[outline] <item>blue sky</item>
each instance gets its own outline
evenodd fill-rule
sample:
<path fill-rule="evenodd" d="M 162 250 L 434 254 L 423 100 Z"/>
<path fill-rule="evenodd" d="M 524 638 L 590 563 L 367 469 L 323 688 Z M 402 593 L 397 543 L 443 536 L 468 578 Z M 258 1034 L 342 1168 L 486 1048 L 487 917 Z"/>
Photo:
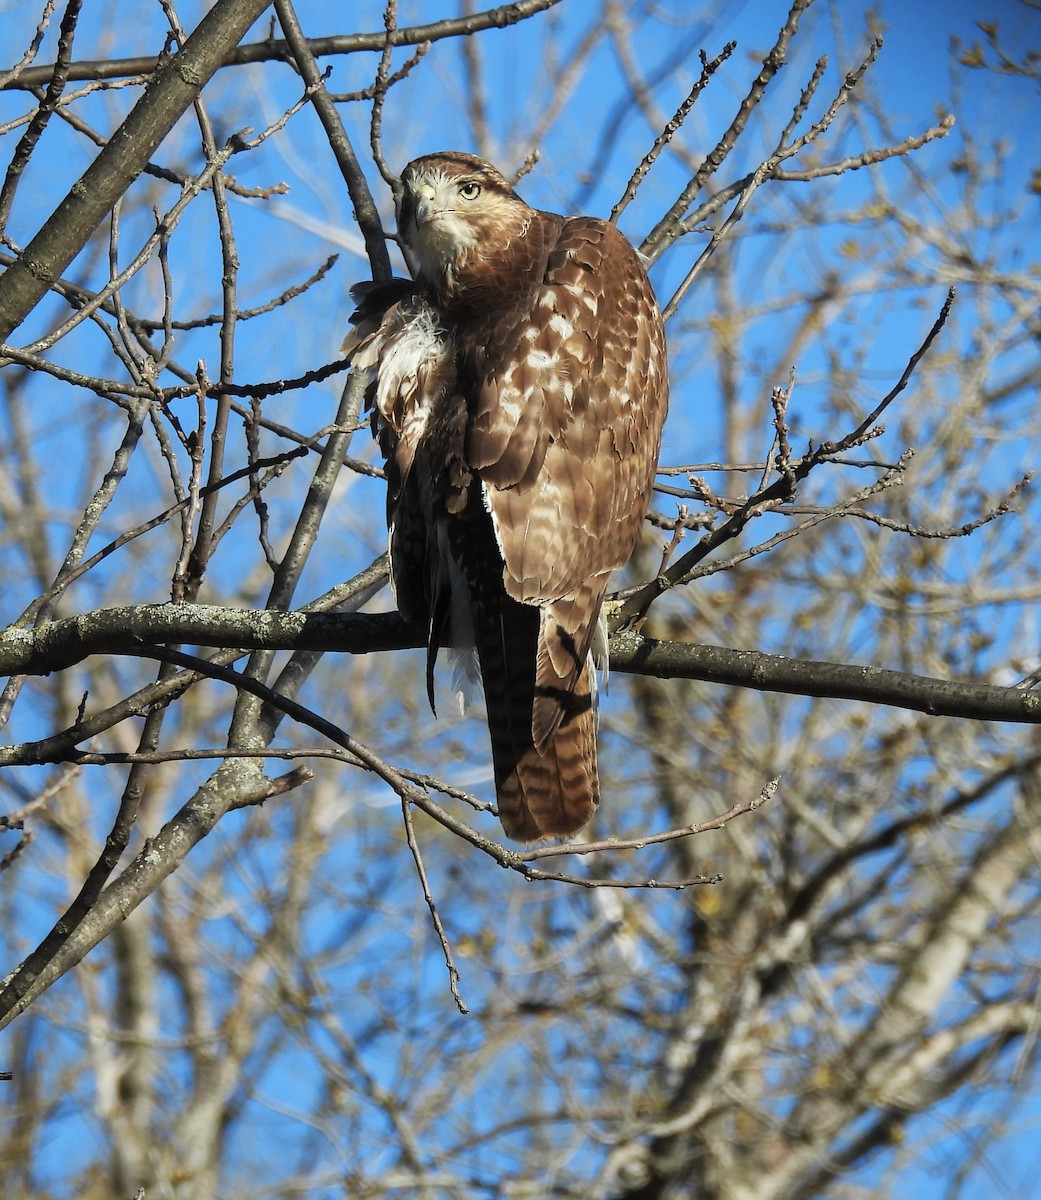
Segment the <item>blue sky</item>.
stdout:
<path fill-rule="evenodd" d="M 864 409 L 888 389 L 931 322 L 946 290 L 933 248 L 875 235 L 851 218 L 880 178 L 913 211 L 933 216 L 1000 266 L 1041 262 L 1039 199 L 1025 185 L 1041 164 L 1041 125 L 1035 82 L 978 71 L 951 88 L 950 38 L 970 44 L 981 36 L 974 23 L 981 11 L 1001 28 L 1008 49 L 1041 46 L 1041 14 L 1011 0 L 980 4 L 890 1 L 877 7 L 886 43 L 864 86 L 884 99 L 887 131 L 869 113 L 837 126 L 823 153 L 849 153 L 921 132 L 951 111 L 958 121 L 950 137 L 926 147 L 916 160 L 933 193 L 905 173 L 903 162 L 837 180 L 764 188 L 741 228 L 741 298 L 764 313 L 749 333 L 742 399 L 766 394 L 796 364 L 800 380 L 793 422 L 803 436 L 827 436 L 829 359 L 810 341 L 792 364 L 780 356 L 789 328 L 800 321 L 798 302 L 832 268 L 887 280 L 887 256 L 909 255 L 923 282 L 843 308 L 833 327 L 848 362 L 870 345 L 854 398 Z M 262 149 L 231 164 L 244 185 L 290 184 L 286 196 L 235 203 L 244 304 L 260 303 L 338 250 L 342 259 L 287 323 L 279 314 L 240 326 L 237 376 L 242 381 L 291 377 L 336 357 L 345 326 L 348 286 L 368 273 L 343 189 L 312 113 L 304 111 Z M 711 55 L 735 38 L 739 47 L 695 108 L 682 139 L 690 155 L 704 153 L 725 126 L 787 12 L 776 0 L 696 6 L 684 0 L 663 0 L 630 48 L 654 85 L 649 100 L 667 118 L 691 85 L 700 45 Z M 621 113 L 619 54 L 601 45 L 585 66 L 554 125 L 539 143 L 541 161 L 519 190 L 543 207 L 606 214 L 657 130 L 650 116 Z M 740 176 L 766 150 L 820 53 L 831 57 L 815 113 L 867 50 L 867 4 L 819 0 L 807 15 L 775 94 L 720 178 Z M 515 168 L 532 147 L 528 135 L 559 66 L 548 60 L 542 22 L 481 38 L 491 149 L 503 169 Z M 34 383 L 34 442 L 63 467 L 52 480 L 54 550 L 68 537 L 68 507 L 92 485 L 119 421 L 98 416 L 91 396 Z M 392 91 L 385 115 L 386 144 L 395 164 L 437 148 L 478 149 L 458 110 L 464 91 L 461 47 L 439 42 L 413 79 Z M 713 294 L 706 287 L 676 317 L 675 392 L 662 461 L 694 462 L 719 459 L 718 365 L 702 355 Z M 346 481 L 298 598 L 303 602 L 379 553 L 384 539 L 379 485 Z M 260 129 L 298 95 L 299 82 L 287 66 L 222 74 L 209 93 L 220 116 L 219 140 L 244 124 Z M 193 205 L 171 250 L 176 292 L 184 311 L 197 315 L 219 308 L 214 214 L 204 203 Z M 967 139 L 1008 144 L 1007 171 L 989 187 L 1016 218 L 990 232 L 956 226 L 963 184 L 954 168 Z M 56 129 L 15 212 L 10 233 L 21 245 L 94 154 L 79 136 Z M 117 51 L 110 32 L 120 30 L 119 53 L 155 52 L 160 12 L 127 3 L 86 7 L 76 55 L 96 59 Z M 981 1167 L 978 1196 L 1041 1198 L 1035 1183 L 1037 1100 L 1017 1114 L 1027 1130 L 1006 1142 L 1009 1159 Z M 364 943 L 374 960 L 402 961 L 419 917 L 414 881 L 404 872 L 384 915 L 393 933 Z M 686 164 L 666 154 L 622 222 L 638 241 L 686 179 Z M 465 1044 L 467 1026 L 451 1009 L 436 953 L 413 964 L 418 977 L 430 980 L 430 1007 L 411 1018 L 426 1047 L 436 1044 L 439 1025 Z M 306 430 L 320 429 L 334 409 L 340 384 L 335 380 L 268 403 L 267 414 Z M 317 35 L 355 28 L 380 29 L 381 5 L 332 6 L 307 0 L 298 6 L 307 33 Z M 290 1045 L 274 1058 L 264 1088 L 286 1105 L 303 1103 L 319 1077 Z M 129 516 L 151 515 L 159 494 L 154 464 L 139 466 L 100 537 L 113 535 Z M 560 64 L 568 64 L 601 6 L 568 0 L 543 21 L 559 21 Z M 1037 446 L 1025 437 L 992 447 L 983 478 L 997 487 L 1036 459 Z M 5 552 L 1 619 L 10 619 L 32 594 L 26 563 Z M 284 535 L 299 503 L 299 476 L 292 473 L 269 493 L 274 534 Z M 334 60 L 330 88 L 347 91 L 370 82 L 376 57 L 359 54 Z M 700 251 L 702 243 L 690 238 L 654 269 L 655 284 L 665 297 Z M 57 362 L 111 364 L 104 343 L 83 331 L 54 350 Z M 142 570 L 123 575 L 121 600 L 166 600 L 167 579 Z M 24 43 L 36 18 L 28 5 L 0 0 L 5 44 Z M 177 355 L 191 366 L 200 357 L 216 369 L 217 336 L 211 331 L 182 335 Z M 164 160 L 195 170 L 201 155 L 188 120 L 164 149 Z M 220 601 L 237 582 L 243 561 L 231 552 L 216 565 L 205 599 Z M 107 128 L 137 93 L 119 91 L 90 100 L 83 108 Z M 369 1066 L 381 1080 L 393 1080 L 402 1043 L 387 1037 L 374 1046 Z M 53 716 L 44 704 L 16 711 L 12 735 L 32 736 Z M 418 730 L 433 746 L 474 740 L 457 726 L 427 720 Z M 497 982 L 474 964 L 467 971 L 468 1000 L 493 1003 Z M 968 344 L 979 312 L 969 294 L 951 324 L 951 339 Z M 240 868 L 244 896 L 259 877 L 274 888 L 279 864 L 261 859 Z M 420 754 L 416 726 L 402 723 L 387 736 L 394 755 Z M 820 228 L 792 233 L 796 205 L 821 195 Z M 793 631 L 782 616 L 769 650 L 816 642 L 824 633 Z M 157 313 L 156 273 L 148 271 L 130 293 L 141 311 Z M 149 230 L 148 207 L 122 218 L 126 254 Z M 68 612 L 89 607 L 108 584 L 87 579 L 70 593 Z M 443 3 L 401 4 L 401 21 L 433 19 L 455 9 Z M 70 1112 L 55 1136 L 93 1151 L 78 1114 Z M 335 903 L 317 908 L 308 933 L 320 943 L 336 924 Z M 367 109 L 351 105 L 343 115 L 360 150 L 367 145 Z M 997 618 L 997 662 L 1022 631 L 1011 615 Z M 272 1148 L 297 1128 L 273 1107 L 265 1113 Z M 461 766 L 456 782 L 488 782 L 483 750 Z M 944 1194 L 925 1168 L 915 1176 L 915 1194 L 930 1200 Z M 21 345 L 46 327 L 52 308 L 29 320 L 15 339 Z M 454 933 L 473 936 L 482 914 L 454 913 Z M 1026 344 L 997 365 L 1010 375 L 1037 350 Z M 351 962 L 332 971 L 346 991 L 364 984 Z M 237 933 L 229 925 L 213 934 L 233 960 Z M 26 937 L 45 917 L 40 908 L 27 911 L 18 933 Z M 357 784 L 374 808 L 388 803 L 382 788 Z M 153 186 L 148 200 L 165 208 L 176 189 Z M 351 452 L 373 460 L 375 450 L 362 430 Z M 0 119 L 21 108 L 19 100 L 0 93 Z M 604 754 L 627 764 L 628 745 L 610 742 Z M 389 195 L 373 171 L 369 179 L 389 217 Z M 524 903 L 510 892 L 511 936 Z M 87 251 L 74 270 L 99 278 Z M 225 852 L 246 818 L 238 817 L 219 850 Z M 69 455 L 71 427 L 88 453 Z M 245 1137 L 237 1148 L 243 1162 L 257 1152 Z M 288 819 L 275 816 L 275 833 L 288 838 Z M 191 25 L 198 6 L 185 4 L 181 19 Z M 962 571 L 972 573 L 977 563 L 968 549 Z M 43 881 L 40 900 L 51 901 L 52 881 Z M 1005 299 L 985 301 L 1000 316 Z M 902 433 L 894 418 L 890 447 Z M 330 866 L 330 895 L 340 882 Z"/>

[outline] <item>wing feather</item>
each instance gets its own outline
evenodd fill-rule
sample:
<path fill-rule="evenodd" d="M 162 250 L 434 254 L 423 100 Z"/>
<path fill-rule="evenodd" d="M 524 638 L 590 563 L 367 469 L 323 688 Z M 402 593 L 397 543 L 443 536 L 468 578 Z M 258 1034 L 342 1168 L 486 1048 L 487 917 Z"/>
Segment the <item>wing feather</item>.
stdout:
<path fill-rule="evenodd" d="M 664 341 L 654 296 L 635 252 L 613 225 L 595 218 L 554 219 L 544 235 L 548 241 L 544 277 L 527 313 L 485 349 L 478 401 L 468 441 L 468 460 L 480 473 L 506 567 L 507 592 L 524 603 L 542 603 L 577 592 L 584 581 L 622 566 L 632 553 L 647 506 L 667 402 Z"/>
<path fill-rule="evenodd" d="M 504 565 L 503 583 L 512 599 L 541 607 L 531 736 L 538 752 L 545 752 L 568 715 L 576 687 L 588 673 L 588 659 L 610 574 L 630 559 L 647 510 L 667 404 L 664 334 L 654 295 L 636 253 L 613 225 L 593 217 L 567 219 L 538 213 L 541 225 L 528 233 L 545 252 L 540 285 L 491 330 L 484 326 L 480 346 L 473 349 L 478 398 L 467 444 L 468 461 L 478 471 Z"/>

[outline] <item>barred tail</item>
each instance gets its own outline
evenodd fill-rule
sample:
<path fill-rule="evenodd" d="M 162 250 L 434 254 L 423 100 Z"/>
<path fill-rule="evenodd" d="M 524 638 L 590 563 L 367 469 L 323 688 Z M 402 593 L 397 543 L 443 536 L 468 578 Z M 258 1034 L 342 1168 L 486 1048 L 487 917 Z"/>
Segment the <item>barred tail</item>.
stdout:
<path fill-rule="evenodd" d="M 569 690 L 553 689 L 553 700 L 563 711 L 552 732 L 536 748 L 532 726 L 537 694 L 536 665 L 539 655 L 541 614 L 538 608 L 516 602 L 501 591 L 493 604 L 486 588 L 475 610 L 474 629 L 484 685 L 500 819 L 507 836 L 520 842 L 574 834 L 592 818 L 599 801 L 595 737 L 594 680 L 591 662 L 587 661 Z"/>

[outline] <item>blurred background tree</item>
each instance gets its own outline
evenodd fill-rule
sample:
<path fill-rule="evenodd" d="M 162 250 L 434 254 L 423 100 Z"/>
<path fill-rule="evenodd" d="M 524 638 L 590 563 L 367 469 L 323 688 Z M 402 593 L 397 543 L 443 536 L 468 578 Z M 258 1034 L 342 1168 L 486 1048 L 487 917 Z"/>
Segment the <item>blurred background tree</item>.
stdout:
<path fill-rule="evenodd" d="M 988 5 L 711 4 L 529 0 L 497 11 L 432 3 L 350 5 L 349 30 L 321 4 L 255 3 L 85 5 L 7 11 L 0 111 L 6 167 L 0 195 L 0 562 L 4 668 L 0 859 L 9 982 L 3 996 L 1 1190 L 10 1198 L 453 1197 L 685 1198 L 1038 1197 L 1041 838 L 1037 498 L 1023 483 L 1040 446 L 1039 13 L 1029 0 Z M 600 730 L 604 804 L 588 837 L 641 843 L 570 855 L 497 849 L 486 735 L 480 720 L 428 714 L 420 658 L 393 620 L 386 587 L 380 466 L 339 353 L 352 283 L 379 270 L 394 171 L 417 154 L 451 146 L 490 157 L 542 208 L 609 214 L 652 147 L 658 152 L 619 223 L 648 256 L 669 331 L 674 396 L 648 537 L 619 587 L 631 613 L 668 560 L 673 576 L 639 632 L 620 633 Z M 953 285 L 958 298 L 903 389 L 871 420 L 925 342 Z M 281 610 L 342 615 L 339 626 L 280 622 Z"/>

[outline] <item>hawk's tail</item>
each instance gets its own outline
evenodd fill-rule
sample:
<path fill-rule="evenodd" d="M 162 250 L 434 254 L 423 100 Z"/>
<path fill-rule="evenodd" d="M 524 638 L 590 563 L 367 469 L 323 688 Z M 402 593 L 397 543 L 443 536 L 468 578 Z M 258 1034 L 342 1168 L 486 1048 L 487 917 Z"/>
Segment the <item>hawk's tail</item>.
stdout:
<path fill-rule="evenodd" d="M 596 756 L 593 666 L 587 659 L 574 682 L 569 678 L 564 689 L 554 689 L 554 701 L 563 711 L 552 733 L 536 748 L 533 732 L 533 703 L 539 693 L 536 676 L 541 617 L 540 609 L 514 601 L 503 592 L 494 619 L 475 619 L 475 634 L 484 684 L 499 813 L 506 835 L 518 841 L 533 841 L 546 836 L 568 836 L 580 830 L 592 817 L 600 800 Z"/>

